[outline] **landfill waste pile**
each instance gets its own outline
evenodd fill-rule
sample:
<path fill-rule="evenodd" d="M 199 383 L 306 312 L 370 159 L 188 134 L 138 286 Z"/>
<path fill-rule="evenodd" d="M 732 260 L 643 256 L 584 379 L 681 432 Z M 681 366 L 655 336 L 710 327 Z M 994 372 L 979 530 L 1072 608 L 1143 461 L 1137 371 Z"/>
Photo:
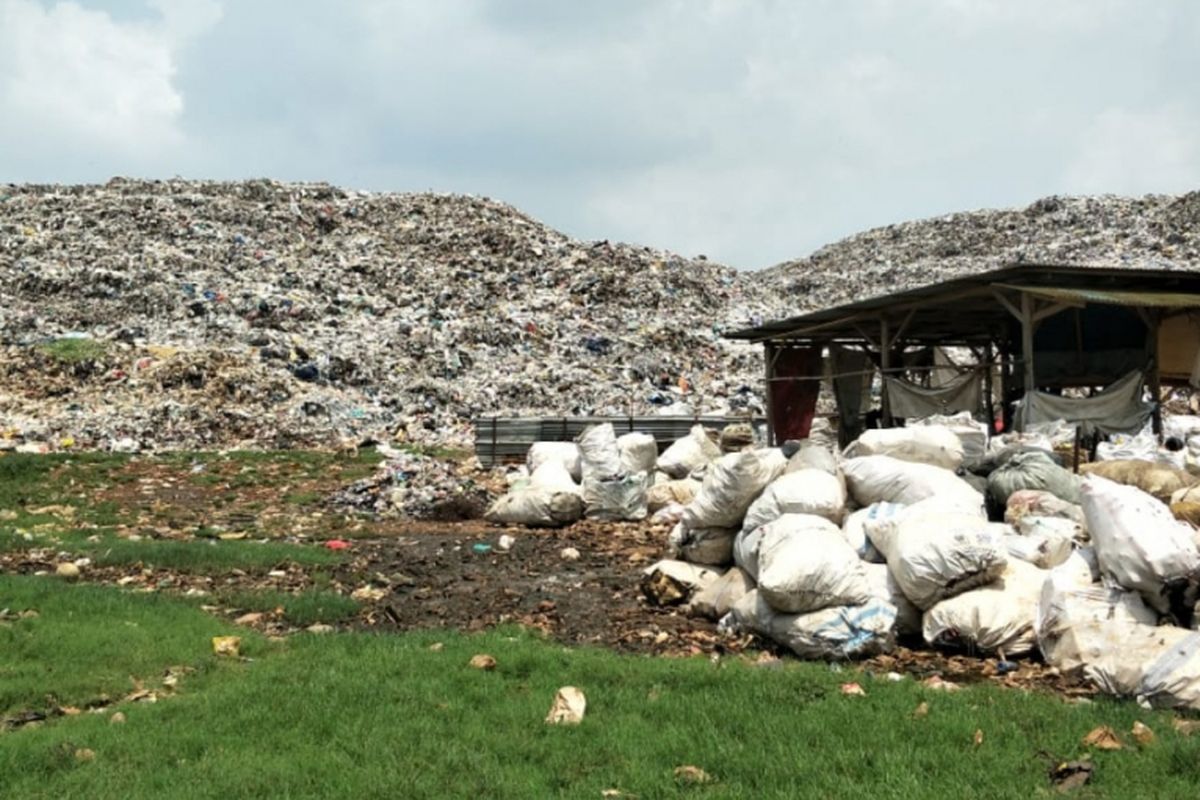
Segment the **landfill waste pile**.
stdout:
<path fill-rule="evenodd" d="M 716 440 L 699 427 L 651 461 L 632 458 L 633 441 L 622 448 L 609 425 L 586 430 L 574 448 L 538 446 L 524 478 L 493 504 L 487 518 L 504 525 L 563 525 L 595 512 L 602 519 L 646 520 L 652 495 L 657 495 L 649 522 L 665 544 L 665 558 L 644 570 L 641 588 L 649 603 L 680 606 L 717 622 L 726 634 L 760 636 L 805 658 L 835 660 L 874 657 L 894 651 L 899 641 L 938 650 L 996 657 L 1003 669 L 1019 669 L 1012 659 L 1036 658 L 1114 695 L 1135 698 L 1144 705 L 1200 709 L 1200 533 L 1171 511 L 1200 494 L 1195 475 L 1170 475 L 1180 486 L 1164 501 L 1145 489 L 1161 487 L 1162 466 L 1151 457 L 1123 462 L 1103 474 L 1076 474 L 1063 466 L 1049 435 L 1011 434 L 991 437 L 958 419 L 951 425 L 926 424 L 867 434 L 839 453 L 811 440 L 772 448 L 748 441 L 740 450 L 722 454 Z M 585 498 L 589 481 L 600 483 L 598 509 Z M 581 463 L 582 484 L 570 475 L 574 464 Z"/>
<path fill-rule="evenodd" d="M 1194 271 L 1200 260 L 1200 191 L 1177 196 L 1152 195 L 1136 198 L 1112 196 L 1049 196 L 1022 208 L 977 210 L 894 224 L 862 232 L 826 246 L 803 258 L 786 262 L 758 273 L 764 289 L 796 299 L 794 313 L 892 293 L 976 273 L 1018 265 L 1057 265 Z"/>
<path fill-rule="evenodd" d="M 0 185 L 0 435 L 6 447 L 125 449 L 234 446 L 265 447 L 328 445 L 365 439 L 467 445 L 471 417 L 483 415 L 761 412 L 761 353 L 754 346 L 723 341 L 721 331 L 779 313 L 751 281 L 716 263 L 635 246 L 572 239 L 497 201 L 468 196 L 353 192 L 319 184 L 116 180 L 93 186 Z"/>

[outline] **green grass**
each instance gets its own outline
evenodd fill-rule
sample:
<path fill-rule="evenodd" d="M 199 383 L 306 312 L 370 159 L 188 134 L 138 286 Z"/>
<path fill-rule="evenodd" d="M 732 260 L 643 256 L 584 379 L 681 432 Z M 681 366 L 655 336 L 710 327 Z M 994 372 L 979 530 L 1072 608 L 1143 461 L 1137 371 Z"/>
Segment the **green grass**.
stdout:
<path fill-rule="evenodd" d="M 36 346 L 40 352 L 60 362 L 67 364 L 73 364 L 100 359 L 107 353 L 108 347 L 105 343 L 85 338 L 61 338 Z"/>
<path fill-rule="evenodd" d="M 295 625 L 304 627 L 317 623 L 336 623 L 352 617 L 359 612 L 360 604 L 352 598 L 329 591 L 310 590 L 298 593 L 267 591 L 242 591 L 218 594 L 217 600 L 223 605 L 245 612 L 268 612 L 278 608 L 283 608 L 283 619 Z"/>
<path fill-rule="evenodd" d="M 760 669 L 730 659 L 715 666 L 705 659 L 667 660 L 558 646 L 523 633 L 499 630 L 476 636 L 436 631 L 398 636 L 351 634 L 294 637 L 250 663 L 203 669 L 184 680 L 178 697 L 123 707 L 129 722 L 112 726 L 104 715 L 83 715 L 0 736 L 0 784 L 10 797 L 103 798 L 385 797 L 596 798 L 612 787 L 640 797 L 835 798 L 1053 798 L 1042 751 L 1066 760 L 1086 753 L 1079 740 L 1096 725 L 1110 725 L 1125 737 L 1135 719 L 1156 730 L 1159 739 L 1144 749 L 1094 753 L 1094 783 L 1073 796 L 1092 798 L 1192 798 L 1200 775 L 1200 738 L 1188 739 L 1172 731 L 1169 715 L 1110 700 L 1074 706 L 1053 697 L 977 685 L 953 695 L 931 691 L 910 680 L 896 684 L 819 664 L 788 663 L 780 669 Z M 137 594 L 102 600 L 95 590 L 43 580 L 59 596 L 38 595 L 45 625 L 58 618 L 58 640 L 82 637 L 76 645 L 26 645 L 6 668 L 31 676 L 21 696 L 62 695 L 68 685 L 82 696 L 89 681 L 194 659 L 203 665 L 212 620 L 186 604 Z M 588 695 L 588 716 L 578 728 L 547 727 L 542 720 L 558 687 L 576 685 Z M 143 662 L 131 664 L 125 647 L 102 650 L 87 638 L 107 641 L 123 633 L 130 617 L 148 632 Z M 682 786 L 672 777 L 675 766 L 699 765 L 717 780 L 708 786 Z M 492 653 L 499 667 L 489 674 L 468 667 L 471 655 Z M 838 684 L 859 680 L 868 696 L 843 697 Z M 96 752 L 90 763 L 73 758 L 77 747 Z M 931 710 L 923 719 L 911 713 L 924 700 Z M 975 730 L 983 730 L 983 745 L 972 744 Z"/>
<path fill-rule="evenodd" d="M 212 666 L 211 637 L 236 631 L 249 644 L 258 641 L 253 633 L 248 633 L 166 597 L 126 592 L 104 587 L 65 584 L 57 579 L 0 575 L 0 606 L 13 614 L 33 610 L 37 614 L 0 623 L 0 715 L 27 708 L 47 711 L 59 705 L 84 705 L 104 695 L 120 698 L 134 689 L 132 679 L 145 680 L 147 687 L 159 683 L 165 668 L 181 665 L 204 671 Z M 12 743 L 0 733 L 0 750 Z"/>
<path fill-rule="evenodd" d="M 99 541 L 74 541 L 65 537 L 59 544 L 63 549 L 90 557 L 97 566 L 119 566 L 140 564 L 148 567 L 168 569 L 191 573 L 210 573 L 240 569 L 252 572 L 266 571 L 291 562 L 304 566 L 325 566 L 338 563 L 343 559 L 339 554 L 316 547 L 277 542 L 262 542 L 246 540 L 130 540 L 104 535 Z"/>

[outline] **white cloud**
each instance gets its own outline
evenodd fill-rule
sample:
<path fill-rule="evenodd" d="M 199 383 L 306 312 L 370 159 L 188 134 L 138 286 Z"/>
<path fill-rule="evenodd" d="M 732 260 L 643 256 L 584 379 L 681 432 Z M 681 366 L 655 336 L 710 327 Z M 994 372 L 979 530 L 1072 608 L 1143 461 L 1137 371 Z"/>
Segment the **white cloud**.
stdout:
<path fill-rule="evenodd" d="M 60 2 L 48 7 L 32 0 L 0 0 L 0 116 L 7 120 L 0 134 L 0 145 L 28 157 L 53 160 L 55 155 L 68 162 L 91 158 L 108 160 L 112 166 L 138 164 L 163 156 L 184 143 L 185 137 L 179 123 L 185 100 L 174 84 L 177 47 L 218 20 L 221 8 L 212 2 L 173 2 L 163 0 L 153 3 L 163 14 L 158 22 L 117 22 L 106 12 L 87 9 L 74 2 Z"/>

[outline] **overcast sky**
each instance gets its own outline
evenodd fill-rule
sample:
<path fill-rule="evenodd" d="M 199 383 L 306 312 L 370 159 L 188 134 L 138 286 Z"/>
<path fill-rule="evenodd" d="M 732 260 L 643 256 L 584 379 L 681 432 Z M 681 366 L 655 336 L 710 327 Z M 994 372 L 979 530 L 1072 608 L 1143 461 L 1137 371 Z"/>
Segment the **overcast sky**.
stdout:
<path fill-rule="evenodd" d="M 1196 0 L 431 0 L 78 0 L 0 0 L 0 182 L 97 182 L 115 176 L 323 180 L 357 189 L 461 191 L 500 198 L 574 236 L 649 244 L 753 269 L 798 256 L 850 233 L 889 222 L 978 207 L 1023 205 L 1045 194 L 1182 192 L 1200 188 L 1200 6 Z"/>

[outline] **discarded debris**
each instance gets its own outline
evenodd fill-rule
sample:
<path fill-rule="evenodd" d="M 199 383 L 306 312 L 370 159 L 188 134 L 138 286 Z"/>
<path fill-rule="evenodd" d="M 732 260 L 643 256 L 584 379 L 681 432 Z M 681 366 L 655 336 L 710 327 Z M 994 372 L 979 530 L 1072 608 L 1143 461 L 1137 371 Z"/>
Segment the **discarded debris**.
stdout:
<path fill-rule="evenodd" d="M 699 767 L 692 765 L 685 765 L 675 768 L 674 775 L 677 781 L 684 784 L 700 785 L 713 783 L 716 780 L 708 773 Z"/>
<path fill-rule="evenodd" d="M 490 671 L 494 670 L 497 666 L 497 662 L 495 658 L 488 654 L 477 654 L 470 659 L 469 666 L 479 670 Z"/>
<path fill-rule="evenodd" d="M 559 689 L 555 696 L 552 706 L 544 721 L 548 724 L 556 724 L 575 725 L 582 722 L 586 709 L 586 698 L 583 692 L 574 686 L 566 686 Z"/>
<path fill-rule="evenodd" d="M 219 656 L 232 657 L 238 657 L 240 654 L 241 637 L 237 636 L 218 636 L 212 638 L 212 648 L 214 653 Z"/>
<path fill-rule="evenodd" d="M 1088 759 L 1057 763 L 1051 767 L 1049 775 L 1051 782 L 1060 793 L 1067 793 L 1080 788 L 1090 782 L 1094 772 L 1094 765 Z"/>
<path fill-rule="evenodd" d="M 1090 731 L 1082 740 L 1082 744 L 1087 747 L 1092 747 L 1099 750 L 1111 751 L 1123 749 L 1124 746 L 1115 732 L 1110 726 L 1100 726 Z"/>
<path fill-rule="evenodd" d="M 1147 746 L 1154 742 L 1156 736 L 1152 729 L 1140 721 L 1135 721 L 1132 726 L 1130 733 L 1131 737 L 1141 746 Z"/>
<path fill-rule="evenodd" d="M 866 693 L 862 686 L 855 682 L 853 682 L 840 684 L 840 693 L 845 696 L 858 696 L 865 697 Z"/>

